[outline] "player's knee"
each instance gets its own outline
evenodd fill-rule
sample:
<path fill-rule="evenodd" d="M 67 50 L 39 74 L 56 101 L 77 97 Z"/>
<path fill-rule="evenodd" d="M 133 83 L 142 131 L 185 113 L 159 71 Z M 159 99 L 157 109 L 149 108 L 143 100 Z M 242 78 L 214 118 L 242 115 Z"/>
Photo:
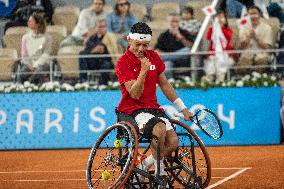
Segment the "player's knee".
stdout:
<path fill-rule="evenodd" d="M 167 136 L 166 135 L 166 125 L 162 122 L 158 122 L 154 127 L 152 133 L 153 135 L 159 138 Z"/>

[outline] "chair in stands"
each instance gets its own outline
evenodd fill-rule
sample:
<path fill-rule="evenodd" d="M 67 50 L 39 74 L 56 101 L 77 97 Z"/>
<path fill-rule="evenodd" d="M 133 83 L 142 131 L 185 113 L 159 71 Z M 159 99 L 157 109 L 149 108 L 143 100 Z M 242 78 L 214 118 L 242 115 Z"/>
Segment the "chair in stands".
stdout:
<path fill-rule="evenodd" d="M 56 55 L 59 49 L 60 42 L 67 36 L 67 30 L 66 26 L 60 25 L 50 25 L 46 27 L 48 28 L 47 29 L 46 32 L 50 34 L 52 37 L 52 55 Z"/>
<path fill-rule="evenodd" d="M 12 72 L 12 68 L 14 64 L 18 57 L 18 56 L 17 52 L 15 48 L 0 48 L 0 81 L 11 81 L 12 76 L 13 78 Z"/>
<path fill-rule="evenodd" d="M 175 2 L 163 2 L 159 3 L 155 3 L 153 6 L 152 11 L 152 16 L 154 21 L 165 21 L 169 13 L 175 12 L 176 13 L 180 13 L 180 10 L 179 3 Z"/>
<path fill-rule="evenodd" d="M 5 43 L 6 48 L 15 48 L 17 52 L 18 55 L 22 54 L 21 53 L 21 46 L 22 36 L 29 31 L 29 28 L 24 26 L 18 26 L 16 27 L 11 27 L 8 29 L 3 37 L 4 45 Z"/>
<path fill-rule="evenodd" d="M 195 15 L 195 18 L 199 21 L 203 21 L 203 20 L 205 17 L 205 15 L 203 11 L 202 12 L 202 8 L 203 8 L 211 4 L 211 0 L 205 0 L 201 1 L 200 0 L 196 1 L 191 1 L 185 5 L 193 7 Z"/>
<path fill-rule="evenodd" d="M 53 21 L 55 25 L 62 25 L 66 26 L 68 35 L 69 34 L 72 33 L 73 29 L 75 26 L 77 22 L 80 12 L 80 8 L 75 6 L 62 6 L 64 7 L 59 7 L 55 8 L 55 10 L 53 16 Z"/>
<path fill-rule="evenodd" d="M 79 78 L 79 63 L 78 56 L 80 52 L 80 51 L 84 49 L 84 46 L 65 46 L 67 47 L 60 48 L 57 54 L 58 54 L 58 58 L 57 60 L 61 69 L 62 79 L 65 80 L 78 80 Z M 72 56 L 73 57 L 68 57 L 68 56 Z"/>
<path fill-rule="evenodd" d="M 142 21 L 143 17 L 147 14 L 146 6 L 144 4 L 132 3 L 131 6 L 131 11 L 136 17 L 138 21 Z"/>

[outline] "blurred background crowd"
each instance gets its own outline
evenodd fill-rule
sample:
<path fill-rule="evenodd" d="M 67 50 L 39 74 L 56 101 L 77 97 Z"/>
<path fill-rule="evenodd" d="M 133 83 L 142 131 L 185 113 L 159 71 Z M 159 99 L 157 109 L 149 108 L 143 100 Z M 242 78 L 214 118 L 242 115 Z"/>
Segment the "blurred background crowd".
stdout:
<path fill-rule="evenodd" d="M 261 73 L 276 74 L 283 78 L 284 53 L 282 50 L 284 46 L 284 33 L 282 27 L 284 22 L 283 1 L 253 0 L 216 0 L 216 7 L 211 7 L 212 0 L 203 0 L 158 1 L 152 0 L 139 1 L 119 0 L 65 1 L 37 0 L 17 0 L 12 10 L 0 11 L 1 16 L 0 81 L 22 83 L 26 80 L 36 84 L 51 81 L 67 82 L 72 83 L 85 82 L 103 84 L 116 80 L 114 70 L 117 58 L 127 49 L 127 36 L 132 25 L 139 21 L 146 22 L 152 29 L 153 34 L 150 48 L 159 52 L 167 67 L 166 73 L 167 77 L 176 79 L 185 76 L 189 76 L 196 80 L 204 80 L 220 82 L 227 80 L 233 77 L 239 78 L 254 71 Z M 12 1 L 3 0 L 0 3 L 3 7 Z M 197 50 L 192 52 L 193 45 L 197 45 Z M 210 19 L 206 23 L 206 17 Z"/>

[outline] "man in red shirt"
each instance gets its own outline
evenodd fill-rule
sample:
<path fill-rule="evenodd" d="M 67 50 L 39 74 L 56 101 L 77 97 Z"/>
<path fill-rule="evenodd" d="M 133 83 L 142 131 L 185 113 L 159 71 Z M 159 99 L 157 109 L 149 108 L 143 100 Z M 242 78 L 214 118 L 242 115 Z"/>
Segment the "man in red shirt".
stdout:
<path fill-rule="evenodd" d="M 153 135 L 159 138 L 160 142 L 160 155 L 161 159 L 166 156 L 170 155 L 178 146 L 178 138 L 169 120 L 164 111 L 157 102 L 156 89 L 158 84 L 162 91 L 169 100 L 175 104 L 178 110 L 182 112 L 186 120 L 189 120 L 192 113 L 188 111 L 186 107 L 167 80 L 164 72 L 165 70 L 165 65 L 157 53 L 148 49 L 152 34 L 151 28 L 147 24 L 139 22 L 133 25 L 128 36 L 128 40 L 129 46 L 125 53 L 121 56 L 117 62 L 116 69 L 116 74 L 120 83 L 120 87 L 122 92 L 122 98 L 117 109 L 120 112 L 126 113 L 134 118 L 140 130 L 146 136 L 151 136 Z M 153 154 L 148 157 L 139 165 L 142 169 L 147 171 L 154 163 L 157 167 L 156 154 L 156 142 L 152 140 L 151 149 Z M 163 161 L 160 161 L 161 175 L 165 175 Z"/>

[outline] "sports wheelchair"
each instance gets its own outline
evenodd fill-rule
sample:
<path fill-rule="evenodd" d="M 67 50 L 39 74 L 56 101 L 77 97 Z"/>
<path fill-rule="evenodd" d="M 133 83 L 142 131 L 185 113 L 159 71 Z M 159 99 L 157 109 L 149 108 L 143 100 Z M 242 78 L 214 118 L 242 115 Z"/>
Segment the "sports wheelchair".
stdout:
<path fill-rule="evenodd" d="M 89 189 L 101 188 L 118 189 L 124 188 L 129 189 L 149 188 L 152 189 L 177 188 L 190 189 L 205 188 L 209 184 L 211 176 L 211 165 L 208 153 L 202 141 L 189 126 L 177 120 L 172 119 L 171 122 L 178 136 L 179 143 L 178 148 L 174 151 L 170 157 L 164 158 L 165 169 L 167 176 L 160 176 L 159 171 L 159 140 L 156 136 L 146 137 L 141 133 L 137 132 L 139 130 L 134 119 L 123 113 L 117 112 L 117 123 L 107 128 L 98 139 L 92 149 L 88 160 L 86 172 L 86 178 Z M 153 170 L 146 172 L 138 168 L 139 160 L 143 155 L 147 154 L 150 148 L 150 144 L 152 140 L 156 140 L 157 144 L 157 172 L 155 175 Z M 142 151 L 141 155 L 138 151 Z"/>

